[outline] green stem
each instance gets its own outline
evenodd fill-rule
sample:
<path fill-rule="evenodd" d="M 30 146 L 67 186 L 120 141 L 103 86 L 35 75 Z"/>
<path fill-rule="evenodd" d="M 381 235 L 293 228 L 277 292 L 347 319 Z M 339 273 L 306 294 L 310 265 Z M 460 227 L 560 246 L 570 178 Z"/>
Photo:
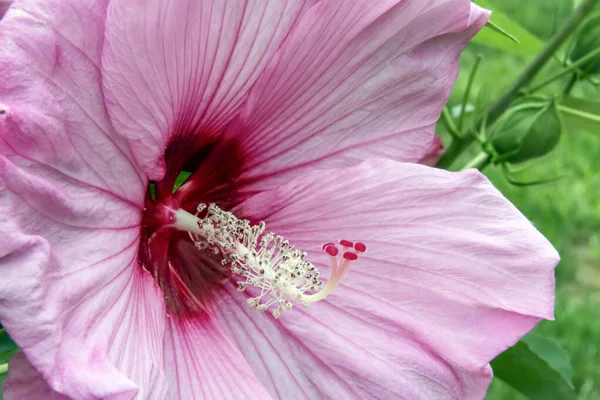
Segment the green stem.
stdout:
<path fill-rule="evenodd" d="M 522 88 L 527 85 L 553 56 L 571 34 L 585 18 L 599 0 L 584 0 L 572 13 L 546 45 L 540 54 L 533 60 L 499 100 L 492 106 L 488 114 L 488 124 L 495 122 L 510 106 L 513 100 L 517 98 Z M 440 168 L 448 169 L 453 163 L 472 143 L 475 139 L 473 132 L 469 132 L 459 139 L 454 139 L 443 156 L 436 165 Z M 481 119 L 475 122 L 476 127 L 481 123 Z"/>
<path fill-rule="evenodd" d="M 477 56 L 474 64 L 468 79 L 468 83 L 463 96 L 462 102 L 458 124 L 458 132 L 462 131 L 465 116 L 466 112 L 466 108 L 469 98 L 471 91 L 472 85 L 478 69 L 482 58 L 481 56 Z"/>
<path fill-rule="evenodd" d="M 592 114 L 575 109 L 561 105 L 558 105 L 558 109 L 562 112 L 576 116 L 582 118 L 595 122 L 600 123 L 600 116 Z"/>
<path fill-rule="evenodd" d="M 477 155 L 477 156 L 464 166 L 461 170 L 472 169 L 470 168 L 475 168 L 479 170 L 482 170 L 490 164 L 491 160 L 491 155 L 486 152 L 482 152 Z"/>
<path fill-rule="evenodd" d="M 541 83 L 530 89 L 527 89 L 527 92 L 530 93 L 535 92 L 558 79 L 568 74 L 577 68 L 600 54 L 600 48 L 598 48 L 588 54 L 565 68 L 560 72 L 549 78 Z"/>
<path fill-rule="evenodd" d="M 564 97 L 568 96 L 570 94 L 578 80 L 578 76 L 577 73 L 573 73 L 571 77 L 568 81 L 563 90 L 562 95 Z"/>
<path fill-rule="evenodd" d="M 441 116 L 442 116 L 442 120 L 447 130 L 453 137 L 454 138 L 460 138 L 462 135 L 457 128 L 447 106 L 443 108 Z"/>
<path fill-rule="evenodd" d="M 8 371 L 8 363 L 4 364 L 0 364 L 0 375 L 3 375 L 7 373 Z"/>

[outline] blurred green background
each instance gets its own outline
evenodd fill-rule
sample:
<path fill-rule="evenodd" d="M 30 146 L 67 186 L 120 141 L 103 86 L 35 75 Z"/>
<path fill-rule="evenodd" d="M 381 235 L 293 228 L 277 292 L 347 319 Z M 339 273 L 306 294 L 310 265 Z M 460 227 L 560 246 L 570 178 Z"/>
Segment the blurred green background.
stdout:
<path fill-rule="evenodd" d="M 485 172 L 498 188 L 508 197 L 557 248 L 563 258 L 556 271 L 557 282 L 556 321 L 543 321 L 536 331 L 555 339 L 570 355 L 574 371 L 574 382 L 580 400 L 600 399 L 600 128 L 594 132 L 570 127 L 563 134 L 558 148 L 551 154 L 529 164 L 531 168 L 518 176 L 524 180 L 540 180 L 565 175 L 565 179 L 539 186 L 515 187 L 506 182 L 499 167 L 490 166 Z M 474 86 L 472 103 L 478 107 L 493 102 L 533 57 L 514 52 L 500 51 L 473 42 L 461 58 L 461 74 L 449 103 L 450 108 L 459 106 L 476 55 L 484 56 Z M 558 24 L 568 16 L 574 4 L 574 0 L 488 0 L 492 7 L 502 12 L 545 42 L 554 32 Z M 499 380 L 494 380 L 486 400 L 525 399 L 521 395 Z M 589 83 L 578 83 L 572 93 L 577 96 L 600 100 L 600 89 Z M 558 62 L 548 64 L 537 79 L 550 76 L 560 68 Z M 547 93 L 560 93 L 565 81 L 560 81 L 547 89 Z M 464 155 L 453 167 L 458 168 L 465 164 L 475 153 Z M 448 137 L 439 130 L 447 145 Z"/>

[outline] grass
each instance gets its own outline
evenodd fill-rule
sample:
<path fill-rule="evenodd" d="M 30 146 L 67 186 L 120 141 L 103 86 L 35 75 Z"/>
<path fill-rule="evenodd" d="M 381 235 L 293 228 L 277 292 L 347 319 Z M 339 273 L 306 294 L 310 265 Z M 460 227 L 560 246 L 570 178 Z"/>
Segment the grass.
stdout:
<path fill-rule="evenodd" d="M 574 383 L 578 391 L 580 400 L 600 399 L 600 173 L 600 133 L 569 129 L 564 132 L 558 147 L 553 153 L 529 164 L 530 168 L 518 177 L 525 180 L 547 179 L 563 175 L 567 177 L 557 182 L 536 186 L 516 187 L 509 184 L 498 167 L 489 167 L 485 172 L 492 181 L 532 222 L 556 247 L 563 258 L 556 271 L 557 282 L 556 321 L 543 321 L 537 329 L 538 332 L 552 337 L 562 345 L 571 357 L 575 374 Z M 526 64 L 528 60 L 471 44 L 461 59 L 461 74 L 450 101 L 451 107 L 459 104 L 476 53 L 485 57 L 480 67 L 479 76 L 493 79 L 477 79 L 474 88 L 476 106 L 488 104 L 508 85 Z M 540 38 L 547 39 L 560 21 L 567 16 L 572 5 L 572 0 L 497 0 L 492 3 Z M 494 381 L 486 398 L 490 400 L 522 399 L 520 395 L 500 381 Z M 579 84 L 574 93 L 579 96 L 600 98 L 600 91 L 588 84 Z M 548 76 L 559 67 L 550 65 L 542 74 Z M 475 153 L 465 154 L 458 164 L 466 163 Z M 549 89 L 560 90 L 562 82 Z"/>

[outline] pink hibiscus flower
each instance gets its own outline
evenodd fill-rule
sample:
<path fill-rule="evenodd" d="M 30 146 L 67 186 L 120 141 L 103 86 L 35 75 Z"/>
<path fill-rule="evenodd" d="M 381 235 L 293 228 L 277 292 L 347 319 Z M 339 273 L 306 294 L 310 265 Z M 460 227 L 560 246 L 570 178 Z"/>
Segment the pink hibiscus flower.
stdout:
<path fill-rule="evenodd" d="M 559 257 L 551 246 L 478 172 L 450 173 L 417 164 L 432 143 L 433 128 L 456 77 L 460 50 L 487 20 L 487 13 L 466 0 L 228 1 L 200 0 L 21 0 L 13 5 L 0 24 L 0 316 L 0 321 L 24 352 L 12 359 L 3 392 L 7 399 L 228 399 L 407 398 L 466 399 L 483 397 L 492 376 L 488 362 L 553 312 L 553 269 Z M 174 193 L 175 180 L 184 170 L 192 174 Z M 282 237 L 261 236 L 262 225 Z"/>
<path fill-rule="evenodd" d="M 441 157 L 445 153 L 445 149 L 442 142 L 440 138 L 436 136 L 428 149 L 425 153 L 423 157 L 419 161 L 420 164 L 427 165 L 433 167 L 435 166 Z"/>
<path fill-rule="evenodd" d="M 0 0 L 0 19 L 2 18 L 10 6 L 12 2 L 12 0 Z"/>

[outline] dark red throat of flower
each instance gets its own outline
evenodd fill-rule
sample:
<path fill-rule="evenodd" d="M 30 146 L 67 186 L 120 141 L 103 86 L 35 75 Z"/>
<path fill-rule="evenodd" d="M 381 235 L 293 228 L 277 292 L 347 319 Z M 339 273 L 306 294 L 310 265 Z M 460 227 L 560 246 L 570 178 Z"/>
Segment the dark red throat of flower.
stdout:
<path fill-rule="evenodd" d="M 196 135 L 176 136 L 169 145 L 165 153 L 166 171 L 164 178 L 158 182 L 151 182 L 146 195 L 138 257 L 139 265 L 154 277 L 164 296 L 168 314 L 181 317 L 196 317 L 205 313 L 209 301 L 225 281 L 231 278 L 227 268 L 221 264 L 222 256 L 209 250 L 201 251 L 195 247 L 188 234 L 169 227 L 172 222 L 172 216 L 168 209 L 182 209 L 192 212 L 199 203 L 214 203 L 227 210 L 239 203 L 237 180 L 243 167 L 244 155 L 235 143 L 228 143 L 195 139 Z M 182 177 L 187 178 L 184 182 L 178 182 Z"/>
<path fill-rule="evenodd" d="M 336 243 L 326 243 L 323 249 L 329 261 L 330 275 L 326 285 L 322 285 L 318 269 L 310 262 L 303 260 L 307 253 L 297 249 L 283 237 L 265 231 L 265 223 L 253 224 L 250 216 L 233 215 L 229 210 L 242 200 L 238 190 L 243 157 L 237 147 L 231 144 L 213 143 L 201 145 L 195 142 L 178 138 L 169 146 L 165 155 L 167 169 L 164 179 L 150 185 L 145 202 L 138 260 L 141 268 L 152 275 L 163 293 L 168 314 L 183 318 L 195 318 L 205 315 L 210 301 L 226 281 L 235 280 L 239 289 L 249 294 L 248 304 L 260 311 L 270 311 L 276 319 L 280 313 L 293 307 L 292 300 L 305 305 L 323 300 L 331 294 L 366 247 L 363 243 L 340 240 L 341 253 Z"/>

